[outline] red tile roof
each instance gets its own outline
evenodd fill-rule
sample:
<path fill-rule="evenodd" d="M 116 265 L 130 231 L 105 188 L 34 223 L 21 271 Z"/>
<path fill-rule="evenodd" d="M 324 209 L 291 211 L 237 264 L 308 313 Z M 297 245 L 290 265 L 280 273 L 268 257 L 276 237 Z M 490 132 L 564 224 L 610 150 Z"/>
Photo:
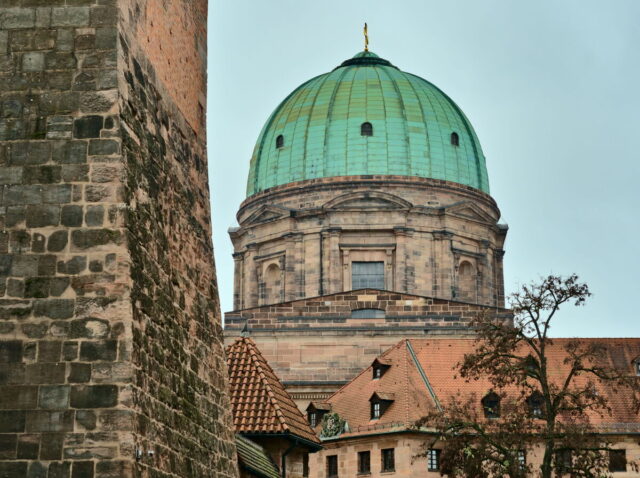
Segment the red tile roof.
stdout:
<path fill-rule="evenodd" d="M 385 430 L 412 427 L 416 420 L 441 406 L 446 406 L 448 399 L 458 393 L 468 397 L 475 395 L 479 401 L 492 387 L 487 379 L 467 381 L 459 377 L 457 365 L 465 356 L 475 350 L 475 341 L 471 339 L 434 338 L 430 339 L 405 339 L 381 355 L 381 359 L 390 362 L 391 366 L 380 379 L 373 379 L 371 367 L 364 370 L 353 380 L 327 399 L 333 410 L 348 422 L 350 432 L 341 436 L 348 436 L 369 433 L 376 430 Z M 628 370 L 630 374 L 635 373 L 632 366 L 633 360 L 640 356 L 640 338 L 614 339 L 553 339 L 547 350 L 551 380 L 561 381 L 568 370 L 564 360 L 567 356 L 565 346 L 569 341 L 578 340 L 584 344 L 596 342 L 606 348 L 606 365 Z M 612 415 L 592 413 L 590 419 L 593 425 L 612 431 L 640 433 L 640 417 L 632 412 L 632 399 L 630 393 L 622 390 L 615 391 L 600 385 L 599 392 L 605 394 L 612 409 Z M 379 419 L 370 419 L 370 398 L 374 392 L 379 396 L 394 394 L 394 400 Z M 574 383 L 578 386 L 587 382 L 586 376 L 580 376 Z"/>
<path fill-rule="evenodd" d="M 234 423 L 237 433 L 246 434 L 289 434 L 314 443 L 320 442 L 302 414 L 260 352 L 256 344 L 249 338 L 243 337 L 238 339 L 226 349 Z"/>

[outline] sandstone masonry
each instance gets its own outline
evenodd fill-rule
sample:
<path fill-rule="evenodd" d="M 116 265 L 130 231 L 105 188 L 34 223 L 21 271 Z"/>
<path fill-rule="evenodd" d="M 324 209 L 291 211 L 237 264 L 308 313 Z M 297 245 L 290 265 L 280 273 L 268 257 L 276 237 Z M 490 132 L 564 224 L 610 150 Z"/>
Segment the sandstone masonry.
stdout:
<path fill-rule="evenodd" d="M 84 0 L 5 0 L 0 9 L 0 407 L 0 476 L 68 478 L 147 476 L 237 476 L 212 248 L 204 134 L 206 46 L 206 1 Z M 189 83 L 176 78 L 176 70 L 190 78 Z"/>
<path fill-rule="evenodd" d="M 498 223 L 500 212 L 493 198 L 477 189 L 447 181 L 415 177 L 362 175 L 313 179 L 277 186 L 248 197 L 242 204 L 237 215 L 239 227 L 230 230 L 235 259 L 234 310 L 357 289 L 352 275 L 354 263 L 376 262 L 384 266 L 384 290 L 455 300 L 500 307 L 504 306 L 503 259 L 507 226 Z"/>
<path fill-rule="evenodd" d="M 249 334 L 258 345 L 260 350 L 301 410 L 305 410 L 310 401 L 325 399 L 371 364 L 375 358 L 404 338 L 445 337 L 471 336 L 474 332 L 468 325 L 469 321 L 482 314 L 493 319 L 508 321 L 512 320 L 511 311 L 502 308 L 371 289 L 365 289 L 303 299 L 225 313 L 225 339 L 229 345 L 242 333 Z"/>

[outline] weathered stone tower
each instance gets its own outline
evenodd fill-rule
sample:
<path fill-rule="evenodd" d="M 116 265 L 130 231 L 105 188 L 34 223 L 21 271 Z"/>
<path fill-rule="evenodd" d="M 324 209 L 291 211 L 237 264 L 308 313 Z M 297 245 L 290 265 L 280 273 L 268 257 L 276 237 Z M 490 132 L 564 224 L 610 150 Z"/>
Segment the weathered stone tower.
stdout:
<path fill-rule="evenodd" d="M 4 0 L 0 10 L 0 387 L 0 477 L 70 478 L 149 476 L 178 477 L 231 477 L 237 474 L 212 250 L 205 142 L 206 47 L 207 0 Z"/>
<path fill-rule="evenodd" d="M 468 320 L 483 310 L 506 318 L 502 263 L 507 226 L 499 223 L 500 211 L 490 193 L 484 154 L 472 126 L 460 108 L 434 84 L 402 70 L 367 50 L 297 87 L 274 111 L 259 136 L 251 161 L 246 197 L 237 214 L 239 227 L 230 229 L 235 258 L 234 311 L 226 315 L 226 334 L 230 339 L 245 327 L 303 409 L 306 401 L 325 397 L 369 364 L 375 357 L 402 338 L 432 334 L 469 335 Z"/>

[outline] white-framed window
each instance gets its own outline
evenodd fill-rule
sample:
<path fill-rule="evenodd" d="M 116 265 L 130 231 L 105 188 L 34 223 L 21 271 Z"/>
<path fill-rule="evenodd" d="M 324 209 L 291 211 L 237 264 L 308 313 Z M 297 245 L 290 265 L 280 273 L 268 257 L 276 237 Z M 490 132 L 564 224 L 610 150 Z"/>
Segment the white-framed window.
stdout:
<path fill-rule="evenodd" d="M 428 471 L 439 471 L 440 467 L 440 456 L 441 450 L 437 449 L 429 449 L 427 454 L 428 464 Z"/>
<path fill-rule="evenodd" d="M 310 425 L 312 428 L 316 427 L 317 423 L 317 416 L 315 412 L 309 412 L 308 416 Z"/>
<path fill-rule="evenodd" d="M 517 457 L 520 468 L 523 470 L 525 469 L 527 464 L 526 457 L 526 451 L 524 450 L 518 450 Z"/>
<path fill-rule="evenodd" d="M 377 401 L 371 403 L 371 417 L 372 419 L 376 419 L 380 418 L 381 414 L 381 403 Z"/>

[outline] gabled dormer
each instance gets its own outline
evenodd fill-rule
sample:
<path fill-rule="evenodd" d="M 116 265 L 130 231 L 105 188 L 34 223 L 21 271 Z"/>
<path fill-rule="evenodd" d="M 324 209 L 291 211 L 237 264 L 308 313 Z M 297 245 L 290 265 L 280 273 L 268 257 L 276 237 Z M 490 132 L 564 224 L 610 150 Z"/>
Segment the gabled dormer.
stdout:
<path fill-rule="evenodd" d="M 370 417 L 372 420 L 379 419 L 391 405 L 395 399 L 394 394 L 390 393 L 374 392 L 370 398 Z"/>
<path fill-rule="evenodd" d="M 314 428 L 322 422 L 323 416 L 331 411 L 331 404 L 324 402 L 317 402 L 311 401 L 306 410 L 307 414 L 307 418 L 309 423 L 312 428 Z"/>
<path fill-rule="evenodd" d="M 372 379 L 376 380 L 381 378 L 384 374 L 391 366 L 391 362 L 382 358 L 376 358 L 372 363 Z"/>

